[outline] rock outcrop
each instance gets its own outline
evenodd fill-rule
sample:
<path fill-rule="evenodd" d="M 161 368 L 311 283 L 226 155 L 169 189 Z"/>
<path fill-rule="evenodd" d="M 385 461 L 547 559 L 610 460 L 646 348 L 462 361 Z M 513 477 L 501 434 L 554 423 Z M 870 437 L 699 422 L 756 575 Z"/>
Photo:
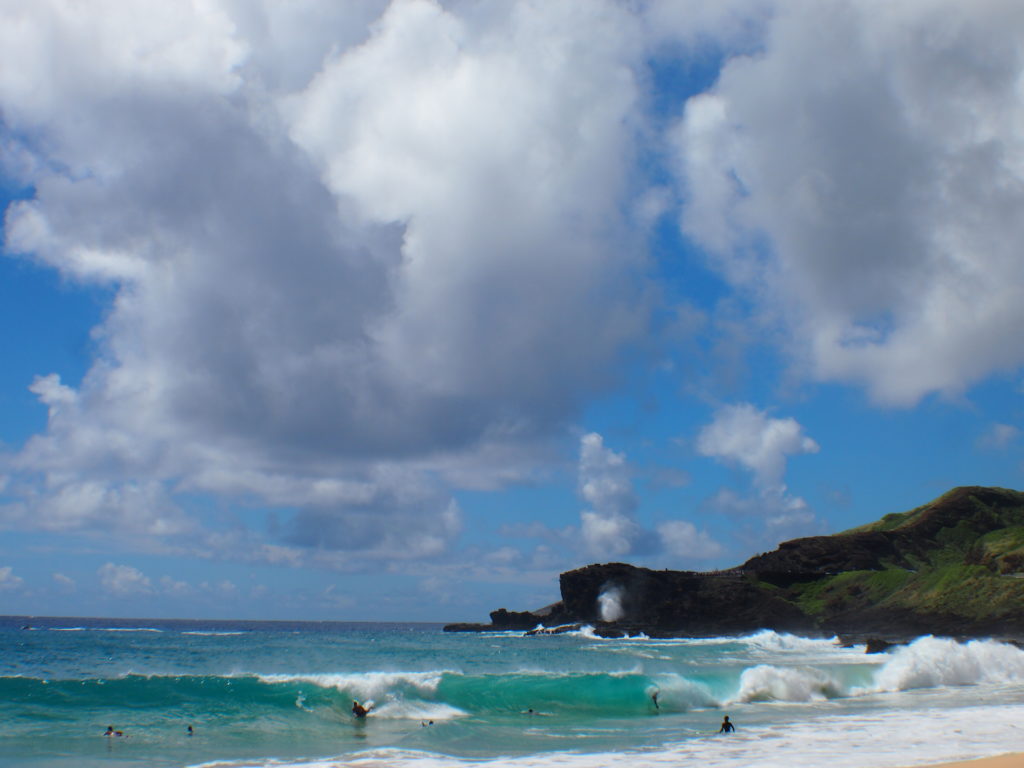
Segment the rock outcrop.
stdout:
<path fill-rule="evenodd" d="M 448 625 L 448 631 L 529 630 L 587 623 L 601 635 L 702 636 L 744 633 L 765 629 L 804 634 L 840 634 L 856 637 L 876 636 L 882 644 L 926 633 L 959 636 L 1024 637 L 1024 493 L 996 488 L 967 487 L 956 489 L 913 511 L 887 515 L 873 524 L 831 536 L 816 536 L 785 542 L 774 551 L 755 556 L 736 568 L 713 572 L 653 570 L 620 563 L 596 564 L 560 574 L 561 602 L 534 612 L 494 611 L 489 624 Z"/>

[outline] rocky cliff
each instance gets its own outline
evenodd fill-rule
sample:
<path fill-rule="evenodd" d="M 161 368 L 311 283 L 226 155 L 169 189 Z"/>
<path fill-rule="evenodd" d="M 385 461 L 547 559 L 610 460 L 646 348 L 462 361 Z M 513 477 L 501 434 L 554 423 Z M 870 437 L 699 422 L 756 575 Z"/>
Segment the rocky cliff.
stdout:
<path fill-rule="evenodd" d="M 962 487 L 910 512 L 887 515 L 875 523 L 844 533 L 791 540 L 734 568 L 716 572 L 657 571 L 621 563 L 593 565 L 560 574 L 561 602 L 537 612 L 494 611 L 489 625 L 449 625 L 448 630 L 517 629 L 587 623 L 606 636 L 643 632 L 651 636 L 698 636 L 743 633 L 765 628 L 805 634 L 879 635 L 896 638 L 925 634 L 1024 637 L 1024 493 L 998 488 Z"/>

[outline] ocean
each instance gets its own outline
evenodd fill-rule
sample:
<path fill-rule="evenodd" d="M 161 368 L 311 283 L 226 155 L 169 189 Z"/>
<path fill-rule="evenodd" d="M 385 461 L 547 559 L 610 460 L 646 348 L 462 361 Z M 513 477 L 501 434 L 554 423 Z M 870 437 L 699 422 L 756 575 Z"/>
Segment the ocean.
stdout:
<path fill-rule="evenodd" d="M 0 622 L 0 768 L 50 768 L 230 766 L 409 768 L 587 768 L 610 765 L 721 768 L 885 768 L 1024 751 L 1024 650 L 988 639 L 963 643 L 928 636 L 884 654 L 865 654 L 863 646 L 844 648 L 835 639 L 807 639 L 765 631 L 747 636 L 698 639 L 598 639 L 590 631 L 526 637 L 519 633 L 444 633 L 439 624 L 201 621 L 3 617 Z M 351 716 L 352 699 L 374 705 L 365 721 Z M 733 734 L 716 733 L 726 713 L 737 727 Z M 103 736 L 109 725 L 124 735 Z"/>

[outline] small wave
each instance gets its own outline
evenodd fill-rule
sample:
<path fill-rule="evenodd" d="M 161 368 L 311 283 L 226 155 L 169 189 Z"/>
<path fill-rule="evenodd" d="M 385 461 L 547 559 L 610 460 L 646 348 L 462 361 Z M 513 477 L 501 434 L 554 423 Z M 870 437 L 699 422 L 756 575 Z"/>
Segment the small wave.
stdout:
<path fill-rule="evenodd" d="M 442 702 L 412 701 L 401 700 L 385 703 L 375 707 L 372 714 L 375 718 L 430 721 L 445 721 L 467 716 L 469 713 Z"/>
<path fill-rule="evenodd" d="M 828 638 L 810 638 L 784 633 L 779 633 L 772 630 L 763 630 L 756 633 L 738 638 L 738 640 L 760 649 L 766 650 L 774 653 L 820 651 L 834 651 L 838 644 L 838 640 L 835 636 Z"/>
<path fill-rule="evenodd" d="M 180 634 L 186 635 L 203 636 L 227 636 L 244 635 L 248 633 L 241 631 L 184 631 Z"/>
<path fill-rule="evenodd" d="M 145 627 L 52 627 L 47 631 L 66 632 L 140 632 L 161 633 L 165 631 L 157 628 Z"/>

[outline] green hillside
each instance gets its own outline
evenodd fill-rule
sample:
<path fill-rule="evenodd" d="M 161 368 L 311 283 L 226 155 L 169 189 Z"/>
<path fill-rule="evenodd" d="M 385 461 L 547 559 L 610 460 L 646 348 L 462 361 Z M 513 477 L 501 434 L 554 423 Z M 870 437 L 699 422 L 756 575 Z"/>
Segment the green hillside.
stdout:
<path fill-rule="evenodd" d="M 790 572 L 789 582 L 781 590 L 782 595 L 805 611 L 822 627 L 858 631 L 906 622 L 934 632 L 1021 631 L 1024 627 L 1024 493 L 1000 488 L 967 487 L 954 489 L 930 503 L 907 512 L 886 515 L 878 521 L 834 536 L 791 541 L 777 551 L 806 548 L 801 565 L 804 573 Z M 832 564 L 826 569 L 812 567 L 816 551 L 856 551 L 862 555 L 866 547 L 875 556 L 845 569 Z M 815 546 L 819 538 L 832 539 L 831 546 Z"/>

